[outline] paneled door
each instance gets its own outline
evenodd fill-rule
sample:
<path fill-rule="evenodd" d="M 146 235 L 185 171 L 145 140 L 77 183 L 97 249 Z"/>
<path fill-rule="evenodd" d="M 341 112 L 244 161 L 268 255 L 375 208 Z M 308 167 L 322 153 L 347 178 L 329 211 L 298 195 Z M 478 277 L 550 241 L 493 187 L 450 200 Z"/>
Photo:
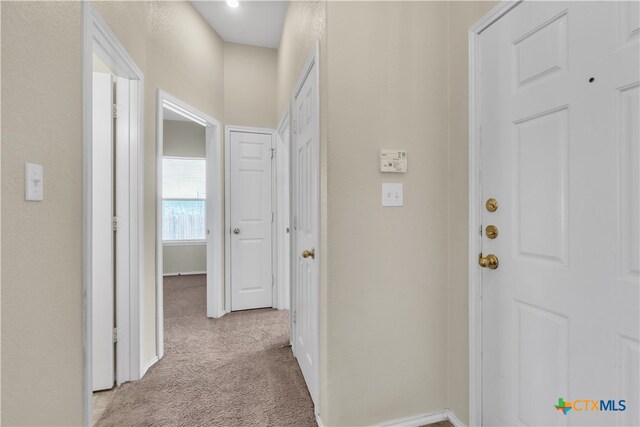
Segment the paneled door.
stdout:
<path fill-rule="evenodd" d="M 294 226 L 293 253 L 294 274 L 293 281 L 294 306 L 293 319 L 294 323 L 293 340 L 294 353 L 297 359 L 314 403 L 318 404 L 319 387 L 318 382 L 318 346 L 319 286 L 319 110 L 318 96 L 317 64 L 315 60 L 305 71 L 302 82 L 294 96 L 292 114 L 294 121 L 293 180 L 292 180 L 294 196 L 293 201 Z"/>
<path fill-rule="evenodd" d="M 639 425 L 639 219 L 639 41 L 638 2 L 544 2 L 524 1 L 480 34 L 481 183 L 482 253 L 478 260 L 482 274 L 482 425 Z M 583 400 L 604 401 L 595 405 Z"/>
<path fill-rule="evenodd" d="M 230 263 L 231 311 L 272 307 L 272 288 L 274 281 L 272 270 L 272 224 L 274 217 L 272 210 L 272 158 L 273 138 L 271 133 L 231 130 L 229 134 L 228 147 L 230 151 L 229 164 L 230 170 L 228 175 L 230 192 L 228 199 L 230 206 Z"/>

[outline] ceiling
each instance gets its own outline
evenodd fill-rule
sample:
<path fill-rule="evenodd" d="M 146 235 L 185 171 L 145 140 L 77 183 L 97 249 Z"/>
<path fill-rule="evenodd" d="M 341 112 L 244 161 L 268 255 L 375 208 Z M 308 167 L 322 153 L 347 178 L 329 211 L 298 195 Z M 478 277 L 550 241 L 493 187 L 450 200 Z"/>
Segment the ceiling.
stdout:
<path fill-rule="evenodd" d="M 280 41 L 283 25 L 288 5 L 288 1 L 245 1 L 239 0 L 240 5 L 236 8 L 229 7 L 225 1 L 192 1 L 192 4 L 223 40 L 227 42 L 274 48 L 278 48 Z"/>

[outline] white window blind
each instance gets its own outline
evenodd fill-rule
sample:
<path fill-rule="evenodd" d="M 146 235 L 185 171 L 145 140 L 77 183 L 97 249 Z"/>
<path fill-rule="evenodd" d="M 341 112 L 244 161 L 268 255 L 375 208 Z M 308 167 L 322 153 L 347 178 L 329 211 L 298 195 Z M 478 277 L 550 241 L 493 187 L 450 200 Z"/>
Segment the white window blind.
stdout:
<path fill-rule="evenodd" d="M 204 240 L 206 227 L 205 205 L 206 193 L 206 164 L 205 159 L 177 158 L 163 158 L 163 180 L 162 184 L 163 192 L 162 210 L 163 220 L 163 241 L 177 241 Z"/>

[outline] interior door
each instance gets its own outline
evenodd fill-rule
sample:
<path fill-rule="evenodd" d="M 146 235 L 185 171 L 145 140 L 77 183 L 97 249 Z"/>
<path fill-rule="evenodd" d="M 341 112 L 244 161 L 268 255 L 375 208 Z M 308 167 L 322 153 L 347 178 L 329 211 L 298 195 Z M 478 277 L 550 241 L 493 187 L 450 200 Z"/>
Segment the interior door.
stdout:
<path fill-rule="evenodd" d="M 482 424 L 492 425 L 639 425 L 639 378 L 639 208 L 638 141 L 639 113 L 638 2 L 542 2 L 524 1 L 480 34 L 482 249 L 482 357 Z M 615 406 L 597 410 L 582 400 L 613 400 Z"/>
<path fill-rule="evenodd" d="M 113 86 L 111 73 L 93 73 L 92 146 L 92 251 L 91 255 L 92 277 L 92 368 L 93 390 L 111 389 L 114 384 L 114 288 L 114 234 L 112 221 L 114 216 L 113 165 Z"/>
<path fill-rule="evenodd" d="M 294 351 L 314 403 L 318 404 L 318 348 L 319 286 L 319 117 L 318 86 L 316 68 L 318 63 L 314 63 L 306 75 L 299 91 L 295 94 L 293 103 L 294 131 L 293 173 L 294 199 L 294 288 L 295 301 L 294 314 Z"/>
<path fill-rule="evenodd" d="M 272 222 L 274 218 L 272 210 L 272 133 L 263 133 L 232 130 L 230 134 L 230 184 L 231 288 L 231 307 L 232 311 L 268 307 L 272 307 L 272 288 L 273 284 L 272 265 Z"/>

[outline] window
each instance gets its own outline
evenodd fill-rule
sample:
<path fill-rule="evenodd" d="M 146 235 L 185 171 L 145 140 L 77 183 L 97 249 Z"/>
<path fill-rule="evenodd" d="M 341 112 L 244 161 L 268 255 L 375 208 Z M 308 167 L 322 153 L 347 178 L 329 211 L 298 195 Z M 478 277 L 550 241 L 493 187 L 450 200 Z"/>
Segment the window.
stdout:
<path fill-rule="evenodd" d="M 162 206 L 162 234 L 164 242 L 204 240 L 206 236 L 206 218 L 205 214 L 206 192 L 206 163 L 205 159 L 163 157 Z"/>

